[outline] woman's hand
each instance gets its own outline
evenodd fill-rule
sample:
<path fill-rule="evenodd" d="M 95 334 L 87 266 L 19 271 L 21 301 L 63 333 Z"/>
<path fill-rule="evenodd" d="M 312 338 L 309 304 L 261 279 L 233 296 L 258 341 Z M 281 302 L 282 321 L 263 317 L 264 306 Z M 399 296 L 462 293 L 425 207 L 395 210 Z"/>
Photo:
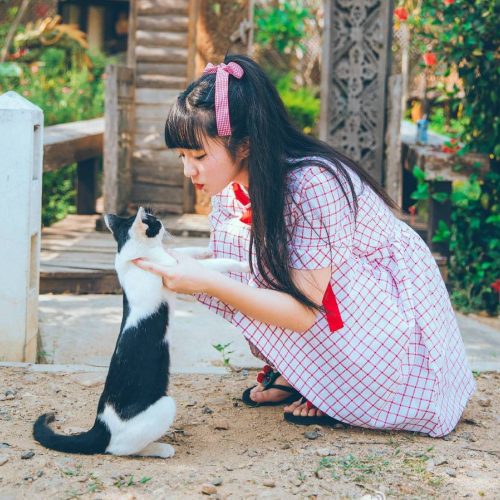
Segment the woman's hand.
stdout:
<path fill-rule="evenodd" d="M 168 267 L 153 263 L 143 259 L 138 259 L 133 262 L 140 268 L 162 277 L 164 286 L 175 292 L 187 294 L 200 293 L 206 292 L 209 288 L 215 274 L 220 274 L 208 269 L 202 265 L 196 260 L 179 252 L 169 250 L 168 253 L 177 260 L 177 265 L 173 267 Z"/>

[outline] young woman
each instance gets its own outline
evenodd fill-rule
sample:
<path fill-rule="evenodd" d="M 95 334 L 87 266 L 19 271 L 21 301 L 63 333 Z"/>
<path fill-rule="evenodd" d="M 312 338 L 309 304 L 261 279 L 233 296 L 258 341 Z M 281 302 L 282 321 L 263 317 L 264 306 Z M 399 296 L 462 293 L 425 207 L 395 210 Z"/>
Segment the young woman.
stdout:
<path fill-rule="evenodd" d="M 338 422 L 369 428 L 420 431 L 436 437 L 445 435 L 455 427 L 475 386 L 450 300 L 437 265 L 424 241 L 392 212 L 399 209 L 363 168 L 326 144 L 302 133 L 291 121 L 276 90 L 264 71 L 249 57 L 229 54 L 217 68 L 209 64 L 201 77 L 180 94 L 166 121 L 165 136 L 167 147 L 177 150 L 184 163 L 184 172 L 200 190 L 212 197 L 211 246 L 214 256 L 250 261 L 252 274 L 225 276 L 205 269 L 191 258 L 174 253 L 179 263 L 175 268 L 162 268 L 143 261 L 137 265 L 163 276 L 165 285 L 174 291 L 196 294 L 198 300 L 236 326 L 249 342 L 253 352 L 269 364 L 258 377 L 259 384 L 243 393 L 244 402 L 251 405 L 292 403 L 285 407 L 285 420 L 300 424 Z"/>

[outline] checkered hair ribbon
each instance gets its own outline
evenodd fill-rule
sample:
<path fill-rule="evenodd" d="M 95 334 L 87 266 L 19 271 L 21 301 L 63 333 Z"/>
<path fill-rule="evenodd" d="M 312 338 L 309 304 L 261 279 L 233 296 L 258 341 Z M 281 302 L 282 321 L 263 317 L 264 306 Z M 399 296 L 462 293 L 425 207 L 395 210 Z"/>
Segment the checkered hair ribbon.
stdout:
<path fill-rule="evenodd" d="M 215 67 L 212 63 L 208 63 L 203 73 L 216 73 L 215 94 L 215 108 L 218 136 L 231 136 L 231 129 L 229 113 L 228 92 L 228 82 L 230 74 L 240 80 L 244 74 L 244 71 L 241 66 L 234 62 L 232 62 L 227 65 L 222 63 Z"/>

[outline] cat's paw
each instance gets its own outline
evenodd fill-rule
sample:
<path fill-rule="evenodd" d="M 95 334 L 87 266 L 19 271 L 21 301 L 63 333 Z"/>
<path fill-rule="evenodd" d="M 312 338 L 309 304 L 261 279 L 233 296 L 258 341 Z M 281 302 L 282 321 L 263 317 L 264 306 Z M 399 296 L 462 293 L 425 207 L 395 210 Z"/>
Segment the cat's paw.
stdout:
<path fill-rule="evenodd" d="M 207 248 L 203 251 L 201 259 L 209 259 L 213 258 L 213 251 L 209 248 Z"/>
<path fill-rule="evenodd" d="M 139 454 L 140 456 L 144 456 L 162 458 L 166 459 L 167 458 L 172 458 L 175 454 L 175 449 L 170 445 L 166 443 L 161 443 L 155 442 L 150 444 L 142 450 Z"/>
<path fill-rule="evenodd" d="M 239 270 L 235 272 L 246 273 L 250 273 L 250 268 L 249 263 L 245 261 L 246 262 L 239 262 L 239 266 L 238 264 Z"/>

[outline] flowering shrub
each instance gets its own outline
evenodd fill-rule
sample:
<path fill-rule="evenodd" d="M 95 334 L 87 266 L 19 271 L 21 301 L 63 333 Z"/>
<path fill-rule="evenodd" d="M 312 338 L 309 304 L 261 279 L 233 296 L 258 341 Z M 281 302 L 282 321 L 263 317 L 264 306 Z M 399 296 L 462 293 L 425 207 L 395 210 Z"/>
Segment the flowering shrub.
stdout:
<path fill-rule="evenodd" d="M 63 35 L 55 45 L 45 46 L 39 40 L 37 24 L 30 29 L 35 33 L 30 35 L 29 27 L 20 27 L 6 63 L 0 65 L 0 94 L 12 90 L 23 96 L 41 108 L 44 113 L 45 126 L 94 118 L 103 114 L 105 89 L 104 82 L 107 57 L 100 53 L 91 53 L 74 38 Z M 75 192 L 76 165 L 71 165 L 60 170 L 44 174 L 43 179 L 42 204 L 42 225 L 49 225 L 75 211 Z M 5 25 L 0 27 L 0 47 L 7 30 Z"/>
<path fill-rule="evenodd" d="M 454 182 L 450 200 L 445 193 L 435 192 L 434 184 L 425 179 L 425 173 L 415 167 L 414 173 L 418 181 L 418 187 L 412 196 L 419 205 L 431 196 L 439 202 L 451 201 L 453 207 L 450 228 L 442 220 L 432 240 L 449 242 L 451 255 L 449 262 L 451 293 L 455 306 L 466 312 L 484 310 L 492 314 L 500 313 L 497 285 L 500 278 L 500 94 L 496 91 L 500 86 L 500 0 L 423 0 L 420 14 L 409 20 L 420 37 L 424 63 L 428 72 L 439 61 L 448 65 L 443 76 L 448 75 L 453 67 L 458 72 L 464 96 L 458 97 L 458 87 L 448 91 L 442 86 L 437 89 L 443 92 L 443 96 L 451 100 L 453 109 L 458 112 L 455 137 L 443 145 L 443 152 L 463 155 L 471 150 L 488 154 L 491 160 L 491 170 L 480 179 L 474 172 L 467 181 Z"/>
<path fill-rule="evenodd" d="M 302 42 L 306 36 L 306 29 L 305 22 L 313 17 L 305 7 L 296 0 L 279 2 L 277 6 L 269 7 L 265 9 L 255 9 L 255 21 L 256 25 L 255 40 L 258 44 L 264 47 L 269 45 L 274 47 L 280 53 L 290 52 L 299 47 L 304 51 L 306 50 Z"/>
<path fill-rule="evenodd" d="M 449 74 L 451 68 L 456 68 L 464 89 L 464 94 L 460 101 L 456 101 L 455 106 L 460 108 L 464 127 L 462 141 L 466 143 L 465 152 L 469 149 L 488 154 L 493 154 L 496 160 L 500 160 L 500 93 L 492 90 L 500 88 L 500 0 L 423 0 L 420 16 L 412 21 L 414 27 L 423 40 L 421 44 L 426 65 L 432 66 L 439 60 L 444 62 L 449 66 L 444 75 Z M 458 87 L 444 94 L 450 98 L 457 97 Z"/>
<path fill-rule="evenodd" d="M 318 89 L 304 87 L 300 88 L 293 84 L 292 79 L 292 74 L 290 73 L 284 77 L 279 79 L 276 83 L 276 87 L 292 119 L 305 133 L 312 134 L 317 134 L 317 128 L 320 112 L 320 100 L 318 96 Z"/>

